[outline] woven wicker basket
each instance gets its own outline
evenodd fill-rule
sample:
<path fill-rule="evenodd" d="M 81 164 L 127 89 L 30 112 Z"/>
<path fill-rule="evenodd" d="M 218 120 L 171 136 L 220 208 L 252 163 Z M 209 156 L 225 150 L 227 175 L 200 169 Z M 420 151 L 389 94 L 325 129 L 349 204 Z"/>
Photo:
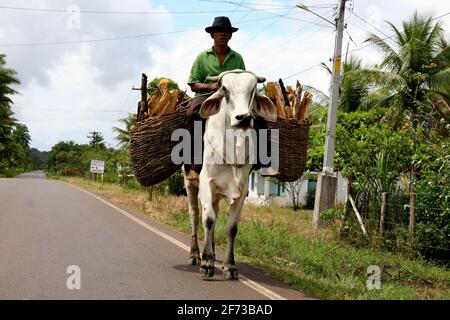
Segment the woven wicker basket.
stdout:
<path fill-rule="evenodd" d="M 174 173 L 180 169 L 182 165 L 174 164 L 171 159 L 171 152 L 173 148 L 178 142 L 171 140 L 172 131 L 179 128 L 186 128 L 186 113 L 187 105 L 178 109 L 177 113 L 156 117 L 152 117 L 138 122 L 132 129 L 130 133 L 130 151 L 134 174 L 140 184 L 144 186 L 149 186 L 154 185 L 168 178 Z M 265 126 L 269 129 L 279 129 L 279 141 L 271 136 L 271 142 L 274 146 L 279 148 L 279 174 L 275 177 L 282 181 L 286 182 L 298 180 L 302 175 L 305 168 L 308 144 L 308 132 L 309 126 L 306 124 L 300 124 L 295 120 L 289 120 L 278 118 L 277 122 L 266 122 Z"/>
<path fill-rule="evenodd" d="M 187 106 L 178 107 L 178 112 L 171 114 L 158 117 L 153 117 L 137 122 L 130 132 L 130 152 L 134 174 L 139 183 L 144 186 L 151 186 L 163 181 L 180 169 L 182 165 L 173 163 L 171 157 L 172 148 L 179 142 L 170 140 L 173 130 L 180 128 L 186 128 L 186 114 Z"/>
<path fill-rule="evenodd" d="M 279 165 L 277 179 L 284 182 L 296 181 L 302 176 L 306 165 L 308 144 L 309 126 L 305 123 L 300 123 L 296 120 L 292 119 L 287 120 L 287 119 L 278 118 L 276 122 L 267 121 L 266 124 L 268 129 L 279 129 L 279 139 L 275 139 L 275 137 L 271 137 L 271 142 L 275 148 L 278 147 L 279 153 Z"/>

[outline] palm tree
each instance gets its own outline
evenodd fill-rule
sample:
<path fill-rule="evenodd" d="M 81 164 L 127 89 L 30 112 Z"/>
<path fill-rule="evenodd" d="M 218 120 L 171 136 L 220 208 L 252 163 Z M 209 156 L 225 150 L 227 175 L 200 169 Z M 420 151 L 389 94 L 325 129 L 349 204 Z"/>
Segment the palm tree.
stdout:
<path fill-rule="evenodd" d="M 371 77 L 373 83 L 385 89 L 389 94 L 381 101 L 394 105 L 397 112 L 396 126 L 405 121 L 402 117 L 405 111 L 413 126 L 417 127 L 419 123 L 427 125 L 433 121 L 437 124 L 439 119 L 443 117 L 450 124 L 450 47 L 445 38 L 445 34 L 440 22 L 436 22 L 430 17 L 423 17 L 416 12 L 409 20 L 403 22 L 403 28 L 401 32 L 392 22 L 387 22 L 395 34 L 392 47 L 387 41 L 374 34 L 370 34 L 366 41 L 374 45 L 383 56 L 383 61 L 376 69 L 366 70 L 352 74 L 357 77 L 363 74 Z"/>
<path fill-rule="evenodd" d="M 134 114 L 130 114 L 125 118 L 123 118 L 119 120 L 120 122 L 124 124 L 125 128 L 124 129 L 117 127 L 113 127 L 113 130 L 116 134 L 117 132 L 116 139 L 118 141 L 118 145 L 122 148 L 128 148 L 130 140 L 130 130 L 133 125 L 135 125 L 136 121 L 136 117 Z"/>
<path fill-rule="evenodd" d="M 10 96 L 18 93 L 12 88 L 12 85 L 21 83 L 17 78 L 17 73 L 14 69 L 5 68 L 6 63 L 5 59 L 6 55 L 0 53 L 0 166 L 3 162 L 6 166 L 10 164 L 14 155 L 17 151 L 17 144 L 15 144 L 12 135 L 13 130 L 18 121 L 13 117 L 13 113 L 11 109 L 11 105 L 13 102 Z"/>
<path fill-rule="evenodd" d="M 31 137 L 29 133 L 29 131 L 26 125 L 19 123 L 17 123 L 14 130 L 12 135 L 13 135 L 14 140 L 26 150 L 30 150 L 30 145 Z"/>
<path fill-rule="evenodd" d="M 348 61 L 345 61 L 342 65 L 341 84 L 339 90 L 339 103 L 338 110 L 345 112 L 352 112 L 360 110 L 366 110 L 370 109 L 378 104 L 379 100 L 374 97 L 383 96 L 381 91 L 377 90 L 372 92 L 370 82 L 368 76 L 359 72 L 365 69 L 362 63 L 362 60 L 354 56 L 350 56 Z M 329 96 L 316 88 L 307 86 L 306 89 L 314 92 L 315 100 L 319 105 L 327 106 L 329 102 Z M 321 63 L 322 67 L 331 75 L 332 71 L 325 63 Z M 354 76 L 355 72 L 358 76 Z"/>

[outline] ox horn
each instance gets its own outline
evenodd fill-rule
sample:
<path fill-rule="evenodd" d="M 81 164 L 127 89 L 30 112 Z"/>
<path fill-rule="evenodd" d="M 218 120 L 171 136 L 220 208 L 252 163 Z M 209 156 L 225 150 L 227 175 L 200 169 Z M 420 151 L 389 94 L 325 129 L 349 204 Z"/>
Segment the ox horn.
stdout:
<path fill-rule="evenodd" d="M 219 80 L 219 76 L 208 76 L 206 79 L 213 82 L 218 82 Z"/>
<path fill-rule="evenodd" d="M 265 77 L 257 76 L 257 83 L 263 83 L 267 80 L 266 79 Z"/>

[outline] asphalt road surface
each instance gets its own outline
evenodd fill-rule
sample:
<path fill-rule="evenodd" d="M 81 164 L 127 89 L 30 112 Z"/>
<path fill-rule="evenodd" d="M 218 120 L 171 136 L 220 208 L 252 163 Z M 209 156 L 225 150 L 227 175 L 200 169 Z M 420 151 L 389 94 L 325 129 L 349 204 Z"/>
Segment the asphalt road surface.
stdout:
<path fill-rule="evenodd" d="M 238 281 L 222 281 L 222 273 L 218 268 L 213 281 L 203 281 L 198 271 L 198 266 L 189 266 L 187 260 L 190 237 L 173 230 L 132 209 L 113 205 L 107 199 L 62 182 L 45 179 L 43 172 L 31 172 L 12 179 L 0 179 L 0 299 L 206 299 L 308 299 L 308 297 L 252 267 L 244 264 L 237 264 L 242 278 Z M 224 255 L 219 250 L 218 260 Z"/>

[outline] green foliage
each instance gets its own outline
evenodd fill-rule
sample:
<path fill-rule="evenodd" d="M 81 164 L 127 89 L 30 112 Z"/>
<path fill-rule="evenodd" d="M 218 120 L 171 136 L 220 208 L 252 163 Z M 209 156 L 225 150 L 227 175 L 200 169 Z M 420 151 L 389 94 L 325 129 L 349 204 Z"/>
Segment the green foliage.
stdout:
<path fill-rule="evenodd" d="M 351 180 L 356 192 L 394 192 L 396 182 L 401 173 L 410 171 L 411 165 L 411 161 L 410 156 L 414 153 L 412 149 L 413 145 L 411 142 L 407 132 L 403 130 L 393 130 L 383 123 L 378 122 L 382 111 L 381 109 L 376 111 L 362 112 L 347 114 L 340 114 L 337 130 L 337 136 L 336 159 L 337 167 L 341 169 L 343 175 Z"/>
<path fill-rule="evenodd" d="M 421 173 L 421 177 L 415 182 L 415 192 L 417 193 L 416 204 L 416 242 L 421 253 L 427 257 L 442 261 L 448 264 L 450 260 L 450 155 L 450 143 L 442 145 L 447 152 L 447 155 L 440 158 Z"/>
<path fill-rule="evenodd" d="M 343 211 L 341 209 L 333 208 L 332 209 L 328 209 L 321 212 L 320 213 L 320 217 L 325 220 L 334 221 L 341 219 L 342 219 L 343 215 Z"/>
<path fill-rule="evenodd" d="M 52 150 L 48 153 L 47 170 L 52 174 L 68 176 L 82 176 L 91 177 L 90 171 L 90 166 L 91 160 L 101 160 L 105 161 L 104 182 L 120 182 L 119 175 L 121 175 L 122 179 L 132 173 L 130 156 L 127 148 L 116 150 L 111 148 L 101 147 L 100 145 L 88 144 L 81 145 L 77 144 L 73 141 L 61 141 L 52 147 Z M 127 182 L 131 187 L 139 187 L 138 183 L 133 179 L 128 179 Z"/>
<path fill-rule="evenodd" d="M 310 210 L 314 208 L 315 198 L 315 191 L 308 191 L 305 197 L 305 204 L 304 209 L 310 209 Z"/>
<path fill-rule="evenodd" d="M 184 182 L 183 171 L 179 171 L 175 173 L 164 182 L 166 185 L 167 193 L 170 195 L 182 195 L 185 187 Z"/>
<path fill-rule="evenodd" d="M 42 170 L 46 168 L 46 164 L 48 160 L 48 156 L 49 152 L 41 151 L 40 151 L 35 148 L 31 148 L 30 151 L 31 165 L 31 169 L 34 170 Z"/>
<path fill-rule="evenodd" d="M 106 148 L 104 140 L 102 133 L 94 131 L 93 131 L 91 132 L 90 132 L 88 136 L 87 136 L 89 140 L 89 145 L 94 148 L 106 149 L 104 148 Z"/>
<path fill-rule="evenodd" d="M 16 176 L 21 173 L 21 171 L 17 169 L 13 169 L 7 168 L 2 171 L 4 172 L 0 172 L 0 178 L 12 178 Z"/>
<path fill-rule="evenodd" d="M 365 70 L 361 72 L 368 76 L 373 84 L 390 88 L 399 103 L 396 106 L 398 115 L 393 124 L 398 127 L 407 118 L 415 128 L 424 120 L 429 123 L 437 125 L 442 115 L 450 124 L 450 102 L 448 95 L 448 89 L 450 85 L 450 75 L 449 71 L 450 61 L 450 49 L 441 23 L 429 17 L 420 16 L 417 12 L 411 18 L 403 22 L 402 31 L 392 24 L 388 23 L 397 36 L 393 39 L 396 45 L 392 46 L 375 34 L 370 35 L 367 41 L 372 44 L 383 54 L 384 58 L 378 69 Z M 441 98 L 441 103 L 432 103 L 437 96 Z"/>
<path fill-rule="evenodd" d="M 134 114 L 130 114 L 125 118 L 123 118 L 119 120 L 125 127 L 126 128 L 113 127 L 113 131 L 117 134 L 116 139 L 120 148 L 127 148 L 129 147 L 130 137 L 130 131 L 133 125 L 135 125 L 136 121 L 136 117 Z"/>
<path fill-rule="evenodd" d="M 306 170 L 315 171 L 320 171 L 322 166 L 324 153 L 325 133 L 325 127 L 321 125 L 316 125 L 311 127 L 309 131 L 308 146 L 307 155 Z"/>
<path fill-rule="evenodd" d="M 155 78 L 149 82 L 147 89 L 148 94 L 152 95 L 156 93 L 158 90 L 157 86 L 158 86 L 161 79 L 164 79 L 164 77 L 157 77 Z M 168 89 L 171 90 L 175 89 L 179 89 L 178 84 L 174 81 L 170 79 L 166 78 L 165 79 L 169 79 Z"/>
<path fill-rule="evenodd" d="M 17 72 L 12 69 L 6 68 L 6 55 L 0 53 L 0 174 L 11 176 L 10 172 L 15 172 L 15 170 L 11 171 L 9 169 L 17 169 L 18 171 L 29 166 L 29 150 L 30 136 L 27 127 L 16 120 L 11 109 L 13 102 L 11 96 L 18 93 L 13 88 L 14 85 L 21 84 L 17 77 Z"/>

